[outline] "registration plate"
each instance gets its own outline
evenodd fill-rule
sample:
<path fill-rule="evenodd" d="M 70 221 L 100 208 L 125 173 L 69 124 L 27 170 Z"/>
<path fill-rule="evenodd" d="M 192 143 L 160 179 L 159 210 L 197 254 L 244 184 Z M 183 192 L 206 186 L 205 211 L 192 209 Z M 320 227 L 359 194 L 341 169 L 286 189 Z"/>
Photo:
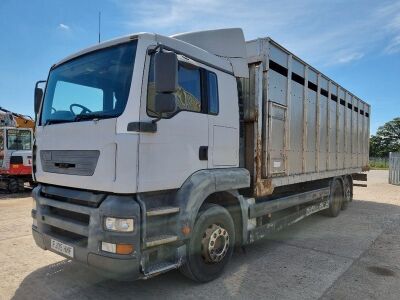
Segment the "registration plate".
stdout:
<path fill-rule="evenodd" d="M 74 248 L 71 246 L 65 244 L 56 240 L 52 239 L 51 240 L 51 248 L 56 251 L 63 254 L 68 256 L 72 258 L 74 257 Z"/>

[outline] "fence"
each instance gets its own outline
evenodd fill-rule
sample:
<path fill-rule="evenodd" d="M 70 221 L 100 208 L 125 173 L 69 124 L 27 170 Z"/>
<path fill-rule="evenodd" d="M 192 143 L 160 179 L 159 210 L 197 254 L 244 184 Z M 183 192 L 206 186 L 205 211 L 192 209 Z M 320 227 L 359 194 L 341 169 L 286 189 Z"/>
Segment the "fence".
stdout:
<path fill-rule="evenodd" d="M 389 183 L 392 184 L 396 185 L 400 185 L 400 152 L 394 153 L 395 152 L 391 152 L 389 155 Z"/>
<path fill-rule="evenodd" d="M 388 169 L 389 167 L 389 158 L 385 157 L 370 157 L 369 160 L 369 165 L 371 168 L 384 169 Z"/>

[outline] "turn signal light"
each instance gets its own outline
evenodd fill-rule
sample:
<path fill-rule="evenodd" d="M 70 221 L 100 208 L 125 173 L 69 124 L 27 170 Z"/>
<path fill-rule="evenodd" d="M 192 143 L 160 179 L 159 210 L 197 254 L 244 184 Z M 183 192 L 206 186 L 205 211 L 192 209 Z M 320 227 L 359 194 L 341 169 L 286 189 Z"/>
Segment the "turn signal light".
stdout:
<path fill-rule="evenodd" d="M 112 253 L 126 255 L 131 254 L 134 250 L 134 248 L 132 244 L 115 244 L 106 242 L 102 242 L 101 248 L 103 251 Z"/>
<path fill-rule="evenodd" d="M 123 255 L 131 254 L 133 251 L 133 245 L 129 244 L 117 244 L 116 247 L 116 253 L 119 254 L 125 254 Z"/>

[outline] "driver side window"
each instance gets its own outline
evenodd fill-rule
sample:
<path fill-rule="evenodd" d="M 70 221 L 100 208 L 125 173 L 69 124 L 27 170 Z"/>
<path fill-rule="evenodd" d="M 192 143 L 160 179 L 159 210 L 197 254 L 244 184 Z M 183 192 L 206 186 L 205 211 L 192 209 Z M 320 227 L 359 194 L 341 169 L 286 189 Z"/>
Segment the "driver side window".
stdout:
<path fill-rule="evenodd" d="M 201 69 L 195 66 L 179 62 L 178 69 L 178 90 L 176 93 L 178 102 L 177 103 L 177 111 L 181 111 L 202 112 L 202 96 L 201 73 Z M 154 56 L 152 56 L 150 63 L 149 77 L 148 81 L 147 108 L 148 115 L 152 117 L 157 117 L 157 115 L 154 111 L 155 86 L 154 79 Z M 163 115 L 168 118 L 172 115 L 177 114 L 175 112 Z"/>

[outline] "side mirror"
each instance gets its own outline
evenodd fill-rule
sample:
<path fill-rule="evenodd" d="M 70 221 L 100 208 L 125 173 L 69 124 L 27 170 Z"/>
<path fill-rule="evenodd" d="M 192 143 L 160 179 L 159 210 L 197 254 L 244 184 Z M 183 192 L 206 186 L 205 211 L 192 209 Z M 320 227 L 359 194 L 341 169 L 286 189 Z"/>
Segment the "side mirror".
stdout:
<path fill-rule="evenodd" d="M 34 108 L 35 116 L 38 114 L 43 96 L 44 93 L 42 88 L 39 87 L 40 84 L 46 83 L 45 79 L 40 81 L 36 82 L 35 86 L 34 97 Z"/>
<path fill-rule="evenodd" d="M 34 97 L 34 109 L 35 115 L 37 115 L 39 111 L 43 95 L 43 89 L 37 87 L 35 88 Z"/>
<path fill-rule="evenodd" d="M 176 110 L 177 102 L 176 95 L 173 93 L 165 93 L 161 94 L 156 94 L 155 99 L 154 107 L 156 112 L 160 114 L 160 115 L 164 113 L 171 113 L 175 111 Z"/>
<path fill-rule="evenodd" d="M 154 68 L 155 90 L 157 94 L 162 93 L 175 93 L 178 89 L 178 59 L 176 53 L 172 52 L 166 52 L 160 51 L 155 54 L 155 66 Z"/>

